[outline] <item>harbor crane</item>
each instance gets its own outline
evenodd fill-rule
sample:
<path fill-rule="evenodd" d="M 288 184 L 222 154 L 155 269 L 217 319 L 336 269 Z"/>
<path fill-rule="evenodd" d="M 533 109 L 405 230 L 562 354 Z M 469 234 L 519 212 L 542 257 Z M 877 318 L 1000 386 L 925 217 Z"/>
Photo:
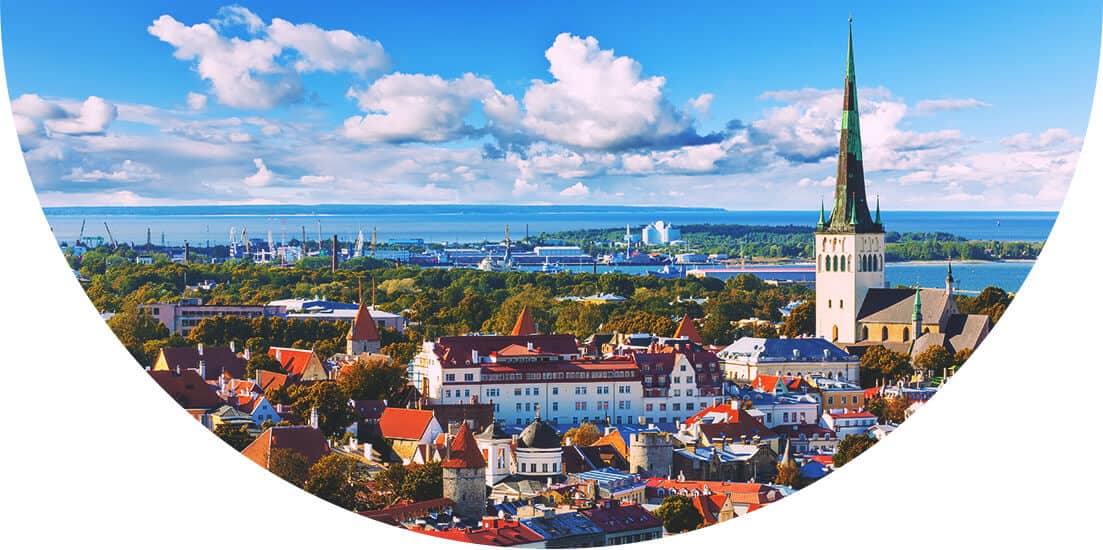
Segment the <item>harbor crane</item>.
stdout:
<path fill-rule="evenodd" d="M 354 250 L 353 257 L 361 257 L 363 253 L 364 237 L 362 229 L 361 228 L 358 232 L 357 238 L 354 245 Z"/>
<path fill-rule="evenodd" d="M 82 219 L 82 222 L 79 234 L 76 243 L 77 246 L 81 246 L 84 232 L 85 229 L 86 219 Z"/>
<path fill-rule="evenodd" d="M 108 226 L 107 222 L 104 222 L 105 228 L 109 239 L 112 245 L 112 250 L 117 250 L 118 246 L 116 241 L 112 235 Z"/>

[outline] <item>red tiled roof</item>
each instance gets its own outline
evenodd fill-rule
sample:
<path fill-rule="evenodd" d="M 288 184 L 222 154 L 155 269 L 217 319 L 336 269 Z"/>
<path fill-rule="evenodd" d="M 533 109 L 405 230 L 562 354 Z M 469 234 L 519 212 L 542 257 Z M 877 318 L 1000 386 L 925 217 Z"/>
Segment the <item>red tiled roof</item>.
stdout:
<path fill-rule="evenodd" d="M 212 409 L 223 404 L 214 388 L 210 385 L 194 371 L 183 368 L 178 375 L 175 371 L 148 371 L 152 379 L 171 397 L 185 409 Z"/>
<path fill-rule="evenodd" d="M 829 466 L 833 465 L 833 455 L 812 455 L 806 457 L 808 460 L 816 462 L 824 465 Z"/>
<path fill-rule="evenodd" d="M 783 496 L 777 489 L 764 484 L 721 481 L 708 481 L 692 480 L 682 481 L 653 477 L 646 480 L 646 490 L 649 496 L 656 496 L 658 488 L 664 489 L 668 493 L 672 491 L 680 492 L 684 490 L 691 494 L 695 489 L 700 494 L 704 493 L 706 488 L 714 495 L 723 495 L 729 498 L 734 504 L 764 504 L 778 500 Z"/>
<path fill-rule="evenodd" d="M 203 353 L 199 354 L 199 347 L 165 347 L 160 350 L 169 369 L 174 371 L 178 366 L 182 369 L 198 369 L 201 360 L 205 366 L 205 379 L 211 381 L 217 381 L 224 371 L 233 378 L 244 378 L 246 366 L 245 360 L 231 351 L 229 347 L 209 346 L 203 346 Z"/>
<path fill-rule="evenodd" d="M 604 435 L 590 445 L 592 446 L 611 445 L 623 456 L 626 457 L 630 454 L 623 438 L 620 434 L 618 430 L 614 428 L 608 434 Z"/>
<path fill-rule="evenodd" d="M 273 426 L 264 431 L 256 440 L 243 450 L 242 454 L 259 465 L 267 469 L 271 452 L 276 449 L 288 449 L 304 456 L 307 460 L 308 466 L 313 464 L 330 451 L 329 445 L 321 431 L 309 426 Z"/>
<path fill-rule="evenodd" d="M 495 546 L 509 546 L 534 543 L 544 540 L 541 536 L 517 521 L 511 520 L 485 518 L 479 529 L 446 529 L 442 531 L 420 527 L 411 528 L 412 531 L 432 536 L 456 541 Z"/>
<path fill-rule="evenodd" d="M 490 353 L 493 356 L 506 357 L 529 356 L 551 355 L 553 354 L 543 354 L 537 347 L 530 350 L 527 346 L 523 346 L 518 344 L 511 344 L 495 352 Z"/>
<path fill-rule="evenodd" d="M 380 416 L 379 424 L 383 437 L 393 439 L 420 440 L 428 428 L 433 418 L 433 411 L 426 410 L 386 407 Z"/>
<path fill-rule="evenodd" d="M 440 464 L 445 468 L 483 468 L 487 465 L 472 433 L 465 423 L 461 425 L 449 448 L 447 458 Z"/>
<path fill-rule="evenodd" d="M 593 523 L 607 533 L 662 527 L 662 521 L 636 503 L 602 500 L 597 507 L 580 511 Z"/>
<path fill-rule="evenodd" d="M 291 348 L 270 347 L 268 354 L 270 357 L 277 358 L 284 368 L 289 376 L 296 377 L 302 376 L 314 353 L 312 350 L 306 350 Z"/>
<path fill-rule="evenodd" d="M 546 354 L 563 355 L 578 355 L 578 345 L 574 336 L 567 334 L 541 335 L 534 334 L 524 336 L 502 335 L 450 336 L 440 338 L 434 348 L 444 367 L 463 367 L 471 360 L 473 350 L 481 356 L 487 356 L 512 344 L 516 344 L 527 347 L 529 343 Z"/>
<path fill-rule="evenodd" d="M 359 341 L 363 340 L 380 341 L 380 336 L 376 321 L 371 317 L 370 310 L 365 303 L 361 302 L 348 335 L 349 340 Z"/>
<path fill-rule="evenodd" d="M 718 516 L 727 498 L 724 494 L 715 494 L 707 495 L 699 494 L 691 499 L 694 506 L 702 517 L 704 526 L 710 525 L 718 523 L 719 519 Z"/>
<path fill-rule="evenodd" d="M 833 419 L 845 419 L 868 418 L 876 418 L 876 416 L 867 411 L 851 411 L 849 410 L 845 412 L 834 413 L 829 410 L 828 413 Z"/>
<path fill-rule="evenodd" d="M 287 375 L 270 371 L 262 370 L 257 370 L 256 373 L 257 380 L 262 392 L 266 392 L 270 389 L 278 389 L 285 386 L 287 383 Z"/>
<path fill-rule="evenodd" d="M 689 341 L 701 344 L 703 341 L 696 328 L 691 318 L 686 314 L 681 320 L 673 336 L 675 338 L 679 338 L 686 337 Z"/>
<path fill-rule="evenodd" d="M 527 305 L 522 307 L 522 309 L 514 326 L 511 335 L 515 336 L 532 335 L 537 333 L 534 321 Z"/>

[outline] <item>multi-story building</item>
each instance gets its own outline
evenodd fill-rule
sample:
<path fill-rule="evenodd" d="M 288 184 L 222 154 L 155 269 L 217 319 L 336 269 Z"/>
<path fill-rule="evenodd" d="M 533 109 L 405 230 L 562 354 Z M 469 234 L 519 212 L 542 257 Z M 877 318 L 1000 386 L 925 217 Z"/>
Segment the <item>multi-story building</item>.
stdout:
<path fill-rule="evenodd" d="M 722 375 L 717 357 L 687 340 L 669 340 L 645 353 L 634 352 L 597 359 L 584 359 L 575 336 L 562 334 L 542 335 L 516 329 L 512 335 L 478 335 L 443 337 L 434 342 L 426 342 L 412 364 L 412 381 L 432 403 L 494 403 L 495 417 L 512 426 L 525 426 L 539 416 L 557 425 L 585 422 L 631 423 L 641 421 L 676 422 L 711 404 L 713 399 L 721 395 Z"/>
<path fill-rule="evenodd" d="M 643 243 L 648 245 L 667 244 L 673 241 L 681 240 L 680 229 L 677 229 L 665 221 L 660 220 L 648 225 L 642 229 L 641 234 Z"/>
<path fill-rule="evenodd" d="M 859 358 L 843 351 L 823 338 L 758 338 L 744 337 L 725 348 L 717 354 L 723 363 L 726 380 L 733 382 L 749 382 L 761 375 L 793 377 L 822 377 L 856 383 L 859 379 Z"/>
<path fill-rule="evenodd" d="M 282 315 L 286 310 L 279 306 L 249 305 L 205 305 L 200 298 L 186 298 L 174 303 L 154 303 L 141 306 L 144 311 L 159 321 L 173 333 L 185 336 L 201 321 L 206 318 L 218 316 L 232 316 L 250 318 Z"/>

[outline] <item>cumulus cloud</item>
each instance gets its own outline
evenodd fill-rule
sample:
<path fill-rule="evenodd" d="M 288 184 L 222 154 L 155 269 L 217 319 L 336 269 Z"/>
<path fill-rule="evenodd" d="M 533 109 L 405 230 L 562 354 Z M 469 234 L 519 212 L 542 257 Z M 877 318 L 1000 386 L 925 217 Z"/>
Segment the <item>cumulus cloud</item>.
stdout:
<path fill-rule="evenodd" d="M 201 78 L 210 82 L 214 97 L 221 103 L 230 107 L 246 109 L 266 109 L 282 104 L 300 101 L 304 93 L 300 73 L 315 71 L 337 72 L 346 71 L 362 74 L 366 71 L 385 67 L 388 61 L 381 44 L 343 30 L 328 31 L 311 24 L 297 25 L 282 19 L 274 19 L 267 27 L 260 18 L 245 8 L 234 6 L 220 11 L 220 17 L 212 22 L 187 25 L 166 14 L 156 19 L 147 29 L 150 34 L 173 47 L 175 58 L 184 61 L 194 61 L 196 70 Z M 245 38 L 229 37 L 220 32 L 235 26 L 243 26 L 251 36 Z"/>
<path fill-rule="evenodd" d="M 712 104 L 715 98 L 715 95 L 710 93 L 704 93 L 696 97 L 691 99 L 687 102 L 688 106 L 702 116 L 707 117 L 710 112 Z"/>
<path fill-rule="evenodd" d="M 533 81 L 523 97 L 524 110 L 523 125 L 533 136 L 549 141 L 582 148 L 611 150 L 656 145 L 677 144 L 700 139 L 693 130 L 693 119 L 674 108 L 663 93 L 665 78 L 658 76 L 643 77 L 640 63 L 627 56 L 616 56 L 613 50 L 602 50 L 594 37 L 583 38 L 564 33 L 557 36 L 545 55 L 550 64 L 549 71 L 554 78 L 553 82 Z"/>
<path fill-rule="evenodd" d="M 590 196 L 591 189 L 580 181 L 573 185 L 562 190 L 559 194 L 564 197 L 573 198 L 580 198 Z"/>
<path fill-rule="evenodd" d="M 204 94 L 189 92 L 186 101 L 189 109 L 193 111 L 202 111 L 206 109 L 208 101 L 208 97 Z"/>
<path fill-rule="evenodd" d="M 247 186 L 256 187 L 261 187 L 269 185 L 274 180 L 274 173 L 269 169 L 261 158 L 255 158 L 253 161 L 257 169 L 256 173 L 245 178 L 243 181 Z"/>
<path fill-rule="evenodd" d="M 496 109 L 502 109 L 501 99 L 492 82 L 468 73 L 457 79 L 447 80 L 435 75 L 394 73 L 380 78 L 365 90 L 350 90 L 348 94 L 368 114 L 347 118 L 342 131 L 346 137 L 367 142 L 440 142 L 453 140 L 475 132 L 463 119 L 471 112 L 473 102 L 494 99 Z"/>
<path fill-rule="evenodd" d="M 82 167 L 75 167 L 63 179 L 76 182 L 105 182 L 126 183 L 141 182 L 161 178 L 150 166 L 130 160 L 126 160 L 108 171 L 100 170 L 87 170 Z"/>
<path fill-rule="evenodd" d="M 318 185 L 331 183 L 335 181 L 335 177 L 327 175 L 304 175 L 300 177 L 300 182 L 307 185 Z"/>

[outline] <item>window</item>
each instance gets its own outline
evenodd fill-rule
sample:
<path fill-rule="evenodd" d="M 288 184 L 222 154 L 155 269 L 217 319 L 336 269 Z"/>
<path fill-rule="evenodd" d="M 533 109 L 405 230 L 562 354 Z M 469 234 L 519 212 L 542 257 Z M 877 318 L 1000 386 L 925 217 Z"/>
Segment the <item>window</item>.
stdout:
<path fill-rule="evenodd" d="M 789 419 L 789 414 L 788 412 L 784 412 L 783 415 L 783 423 L 788 423 Z"/>
<path fill-rule="evenodd" d="M 685 364 L 682 364 L 680 367 L 680 371 L 684 372 L 686 371 L 686 367 Z"/>
<path fill-rule="evenodd" d="M 464 380 L 469 382 L 474 380 L 474 374 L 472 373 L 465 373 L 464 376 Z"/>
<path fill-rule="evenodd" d="M 464 397 L 470 397 L 470 389 L 465 389 L 464 392 Z"/>
<path fill-rule="evenodd" d="M 693 395 L 693 389 L 686 389 L 685 395 L 688 397 Z"/>
<path fill-rule="evenodd" d="M 554 472 L 558 472 L 558 463 L 553 463 L 552 466 L 552 471 Z"/>
<path fill-rule="evenodd" d="M 681 395 L 681 390 L 677 389 L 674 389 L 673 392 L 673 396 L 676 397 L 680 397 Z"/>
<path fill-rule="evenodd" d="M 445 396 L 446 398 L 450 398 L 452 393 L 451 390 L 445 390 Z"/>
<path fill-rule="evenodd" d="M 686 378 L 686 383 L 688 384 L 692 384 L 693 382 L 694 381 L 692 376 L 690 376 Z"/>
<path fill-rule="evenodd" d="M 558 387 L 553 387 L 552 390 L 552 395 L 558 395 Z"/>
<path fill-rule="evenodd" d="M 558 402 L 553 402 L 552 405 L 552 411 L 558 411 Z"/>
<path fill-rule="evenodd" d="M 522 409 L 522 404 L 518 402 L 517 404 L 516 402 L 516 411 L 521 411 Z"/>
<path fill-rule="evenodd" d="M 852 402 L 853 404 L 857 404 L 858 402 L 858 398 L 855 394 L 855 396 L 852 396 Z"/>
<path fill-rule="evenodd" d="M 659 406 L 659 410 L 662 411 L 666 411 L 666 403 L 660 403 Z"/>
<path fill-rule="evenodd" d="M 455 380 L 455 375 L 456 374 L 452 373 L 450 374 L 446 374 L 444 379 L 448 382 L 454 382 Z"/>
<path fill-rule="evenodd" d="M 534 387 L 533 390 L 533 395 L 535 396 L 539 396 L 540 394 L 540 388 L 538 387 Z"/>
<path fill-rule="evenodd" d="M 680 411 L 681 409 L 680 403 L 673 403 L 672 406 L 672 410 L 675 411 Z"/>
<path fill-rule="evenodd" d="M 648 412 L 652 412 L 653 410 L 653 405 L 652 403 L 649 403 L 645 404 L 645 411 Z"/>
<path fill-rule="evenodd" d="M 546 473 L 547 471 L 548 473 L 548 465 L 549 464 L 546 463 L 542 464 L 542 471 Z"/>
<path fill-rule="evenodd" d="M 766 422 L 768 423 L 772 422 L 772 413 L 766 413 Z"/>
<path fill-rule="evenodd" d="M 524 405 L 525 405 L 525 411 L 531 411 L 531 403 L 526 402 Z"/>
<path fill-rule="evenodd" d="M 522 389 L 518 387 L 514 389 L 514 395 L 516 396 L 520 396 L 522 393 Z"/>
<path fill-rule="evenodd" d="M 685 404 L 685 409 L 686 411 L 690 411 L 694 410 L 694 404 L 691 402 Z"/>
<path fill-rule="evenodd" d="M 827 403 L 830 405 L 834 403 L 834 401 L 833 397 L 829 396 L 827 400 Z"/>
<path fill-rule="evenodd" d="M 676 376 L 674 377 L 673 378 L 673 383 L 677 383 L 676 384 L 681 382 L 681 377 Z"/>

